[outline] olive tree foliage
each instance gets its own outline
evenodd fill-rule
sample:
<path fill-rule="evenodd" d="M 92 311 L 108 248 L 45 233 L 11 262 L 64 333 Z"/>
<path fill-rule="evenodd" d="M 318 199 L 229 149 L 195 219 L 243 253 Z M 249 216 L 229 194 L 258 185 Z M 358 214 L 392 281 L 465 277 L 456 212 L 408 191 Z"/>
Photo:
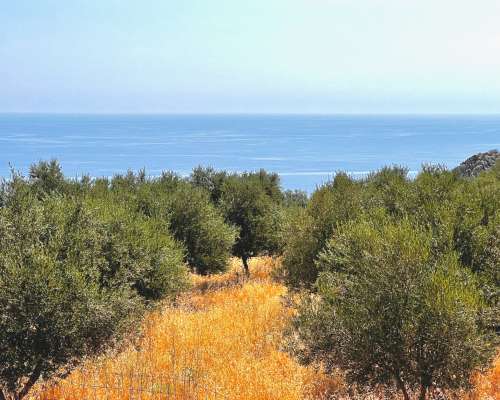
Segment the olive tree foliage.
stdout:
<path fill-rule="evenodd" d="M 119 202 L 125 205 L 132 215 L 139 214 L 151 223 L 156 224 L 157 228 L 166 233 L 171 232 L 177 241 L 182 244 L 185 250 L 185 260 L 194 271 L 202 274 L 219 272 L 226 269 L 235 238 L 235 229 L 226 223 L 220 210 L 211 202 L 209 194 L 204 189 L 196 187 L 173 173 L 163 173 L 159 179 L 148 179 L 143 171 L 138 174 L 130 172 L 123 176 L 115 176 L 106 187 L 96 187 L 92 194 L 92 198 L 102 198 L 115 202 Z"/>
<path fill-rule="evenodd" d="M 317 257 L 338 224 L 355 218 L 362 209 L 362 193 L 360 183 L 356 181 L 344 173 L 338 173 L 332 182 L 326 184 L 316 190 L 312 195 L 305 209 L 297 210 L 284 224 L 284 253 L 282 270 L 286 283 L 295 288 L 305 287 L 310 288 L 317 279 L 318 273 L 315 263 Z"/>
<path fill-rule="evenodd" d="M 57 160 L 53 159 L 49 161 L 41 161 L 30 166 L 29 173 L 29 180 L 33 189 L 39 196 L 56 192 L 62 193 L 64 190 L 67 183 L 65 179 L 61 168 Z"/>
<path fill-rule="evenodd" d="M 285 207 L 292 208 L 298 207 L 303 208 L 307 206 L 309 199 L 306 191 L 299 190 L 285 190 L 283 193 L 283 202 Z"/>
<path fill-rule="evenodd" d="M 85 256 L 92 257 L 87 245 L 93 246 L 101 240 L 102 231 L 93 218 L 82 210 L 58 207 L 54 204 L 44 205 L 31 201 L 0 210 L 0 307 L 2 311 L 0 321 L 0 383 L 2 395 L 12 399 L 23 398 L 39 378 L 50 376 L 83 355 L 95 353 L 115 335 L 128 313 L 139 305 L 132 291 L 122 288 L 120 292 L 102 289 L 99 281 L 100 272 L 97 266 L 84 263 Z M 54 219 L 54 212 L 59 213 L 56 217 L 67 219 L 62 227 Z M 51 209 L 48 216 L 46 207 Z"/>
<path fill-rule="evenodd" d="M 499 313 L 500 272 L 500 162 L 492 170 L 472 179 L 465 179 L 441 166 L 425 165 L 415 179 L 408 179 L 406 169 L 399 167 L 384 168 L 363 179 L 354 181 L 344 174 L 338 174 L 333 181 L 316 190 L 305 208 L 286 222 L 283 270 L 287 283 L 294 288 L 303 287 L 309 290 L 294 325 L 295 333 L 300 339 L 295 350 L 304 362 L 320 361 L 332 368 L 344 368 L 353 382 L 372 385 L 395 385 L 407 398 L 418 390 L 420 398 L 425 398 L 431 385 L 454 389 L 467 387 L 472 370 L 484 366 L 497 342 L 500 325 Z"/>
<path fill-rule="evenodd" d="M 228 174 L 224 171 L 217 171 L 211 167 L 206 167 L 198 166 L 193 170 L 189 180 L 196 187 L 202 188 L 209 193 L 211 201 L 215 204 L 217 204 L 221 201 L 223 187 L 224 183 L 228 176 Z"/>
<path fill-rule="evenodd" d="M 181 244 L 175 240 L 168 230 L 168 225 L 165 221 L 145 218 L 139 214 L 130 213 L 127 209 L 105 202 L 93 201 L 88 204 L 96 210 L 97 215 L 105 223 L 106 239 L 102 251 L 107 261 L 102 269 L 101 284 L 107 287 L 129 286 L 148 302 L 173 297 L 188 286 L 187 270 L 183 262 L 184 250 Z"/>
<path fill-rule="evenodd" d="M 409 218 L 432 233 L 432 250 L 436 255 L 453 250 L 457 251 L 462 264 L 479 273 L 483 268 L 487 251 L 491 254 L 489 242 L 493 244 L 500 211 L 500 162 L 492 171 L 486 172 L 473 179 L 462 179 L 442 166 L 424 165 L 422 170 L 415 179 L 408 179 L 406 169 L 398 166 L 383 168 L 363 179 L 355 180 L 342 173 L 337 174 L 333 181 L 322 186 L 313 193 L 303 213 L 296 213 L 296 220 L 287 221 L 285 232 L 284 262 L 283 266 L 288 283 L 295 287 L 312 287 L 317 277 L 317 271 L 314 262 L 328 240 L 339 224 L 354 220 L 363 214 L 365 219 L 370 219 L 373 210 L 382 209 L 396 219 Z"/>
<path fill-rule="evenodd" d="M 232 175 L 226 179 L 222 188 L 222 194 L 220 202 L 220 206 L 227 222 L 235 226 L 238 230 L 238 236 L 233 248 L 233 254 L 242 259 L 245 272 L 249 272 L 248 259 L 262 253 L 274 254 L 280 251 L 280 238 L 282 213 L 280 207 L 281 193 L 277 175 L 268 175 L 263 170 L 258 173 L 252 173 L 240 175 Z"/>
<path fill-rule="evenodd" d="M 183 185 L 171 195 L 168 205 L 170 228 L 176 238 L 186 245 L 187 262 L 197 272 L 201 274 L 221 272 L 226 270 L 236 236 L 236 228 L 225 223 L 222 213 L 210 202 L 208 194 L 204 191 L 187 185 Z"/>
<path fill-rule="evenodd" d="M 0 212 L 0 399 L 23 399 L 39 378 L 47 379 L 57 374 L 64 374 L 83 357 L 97 353 L 117 339 L 130 325 L 131 319 L 140 316 L 146 305 L 157 299 L 176 295 L 187 283 L 187 275 L 182 263 L 182 251 L 171 237 L 159 234 L 155 226 L 128 213 L 116 204 L 99 203 L 62 196 L 56 192 L 41 199 L 38 191 L 20 177 L 16 176 L 2 190 L 3 203 Z"/>
<path fill-rule="evenodd" d="M 483 305 L 481 293 L 472 274 L 462 267 L 453 251 L 437 256 L 433 254 L 432 234 L 405 219 L 395 222 L 384 215 L 385 211 L 368 221 L 347 223 L 335 232 L 318 258 L 317 266 L 320 273 L 317 283 L 317 293 L 304 302 L 294 323 L 301 345 L 298 354 L 304 362 L 320 361 L 330 368 L 339 367 L 346 371 L 349 381 L 372 386 L 379 384 L 397 387 L 406 399 L 417 390 L 421 399 L 425 399 L 431 386 L 454 389 L 468 387 L 471 370 L 485 365 L 494 348 L 478 321 Z"/>
<path fill-rule="evenodd" d="M 413 187 L 413 197 L 408 207 L 408 213 L 414 220 L 427 227 L 432 233 L 433 239 L 432 246 L 433 252 L 437 254 L 452 250 L 456 251 L 463 266 L 471 270 L 477 278 L 486 301 L 491 307 L 489 311 L 491 329 L 500 330 L 499 294 L 500 288 L 499 270 L 500 260 L 499 236 L 500 216 L 500 162 L 491 171 L 483 172 L 479 177 L 471 179 L 460 178 L 455 174 L 441 167 L 426 166 L 415 180 Z"/>
<path fill-rule="evenodd" d="M 363 188 L 363 209 L 380 208 L 384 208 L 390 215 L 402 217 L 406 214 L 408 203 L 411 197 L 411 193 L 409 189 L 410 182 L 408 178 L 408 168 L 396 165 L 389 167 L 384 167 L 377 171 L 369 174 L 367 178 L 359 183 Z"/>
<path fill-rule="evenodd" d="M 453 235 L 453 246 L 460 255 L 461 262 L 475 273 L 479 280 L 486 301 L 491 307 L 488 314 L 488 325 L 498 333 L 500 329 L 500 161 L 491 171 L 482 173 L 479 177 L 470 180 L 466 179 L 461 181 L 457 193 L 457 217 Z"/>

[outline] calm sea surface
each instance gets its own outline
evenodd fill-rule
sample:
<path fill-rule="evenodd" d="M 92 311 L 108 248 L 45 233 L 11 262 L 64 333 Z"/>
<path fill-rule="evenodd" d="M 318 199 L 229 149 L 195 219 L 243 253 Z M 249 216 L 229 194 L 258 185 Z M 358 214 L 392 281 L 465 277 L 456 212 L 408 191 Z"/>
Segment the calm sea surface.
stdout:
<path fill-rule="evenodd" d="M 441 163 L 452 167 L 474 153 L 500 147 L 500 116 L 274 116 L 245 116 L 223 115 L 214 116 L 120 115 L 0 115 L 0 176 L 9 177 L 9 164 L 25 173 L 30 164 L 41 159 L 58 158 L 67 176 L 80 176 L 87 173 L 93 176 L 107 176 L 145 167 L 149 175 L 158 175 L 164 170 L 173 170 L 187 175 L 194 166 L 201 165 L 234 171 L 253 170 L 261 168 L 280 173 L 284 188 L 296 188 L 311 191 L 319 184 L 326 181 L 337 171 L 343 170 L 358 176 L 387 164 L 404 164 L 412 171 L 418 171 L 423 163 Z"/>

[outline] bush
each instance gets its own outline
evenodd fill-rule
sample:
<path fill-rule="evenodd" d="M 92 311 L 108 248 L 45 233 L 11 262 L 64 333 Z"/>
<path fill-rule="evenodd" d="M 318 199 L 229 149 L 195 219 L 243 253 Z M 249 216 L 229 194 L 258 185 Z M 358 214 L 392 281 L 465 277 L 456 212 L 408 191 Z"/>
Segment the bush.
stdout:
<path fill-rule="evenodd" d="M 284 223 L 283 241 L 284 245 L 283 259 L 280 272 L 287 284 L 294 288 L 308 287 L 314 283 L 317 277 L 317 272 L 314 261 L 319 250 L 320 245 L 315 235 L 315 227 L 313 218 L 305 209 L 299 209 L 288 213 L 287 218 Z"/>
<path fill-rule="evenodd" d="M 199 166 L 192 171 L 190 178 L 190 182 L 196 187 L 201 188 L 208 192 L 210 196 L 211 200 L 214 204 L 218 204 L 221 200 L 223 187 L 225 181 L 228 175 L 225 171 L 217 171 L 210 167 L 206 168 Z"/>
<path fill-rule="evenodd" d="M 115 204 L 96 204 L 55 195 L 46 195 L 41 201 L 36 191 L 19 177 L 15 177 L 2 194 L 6 201 L 0 210 L 0 307 L 0 393 L 0 397 L 23 398 L 38 378 L 49 378 L 55 374 L 64 373 L 82 357 L 97 353 L 123 332 L 129 321 L 140 314 L 146 304 L 159 298 L 175 296 L 187 283 L 186 269 L 182 266 L 182 250 L 172 238 L 163 234 L 151 221 L 141 220 Z"/>
<path fill-rule="evenodd" d="M 105 202 L 100 204 L 90 203 L 97 211 L 104 222 L 104 227 L 106 234 L 103 246 L 95 251 L 100 252 L 106 261 L 102 267 L 101 281 L 104 286 L 109 287 L 129 286 L 136 290 L 138 294 L 148 301 L 174 297 L 177 293 L 186 288 L 188 283 L 187 272 L 183 260 L 184 253 L 182 247 L 171 235 L 168 230 L 168 223 L 158 220 L 145 218 L 138 214 L 130 213 L 127 209 Z"/>
<path fill-rule="evenodd" d="M 202 274 L 220 272 L 226 270 L 236 235 L 236 229 L 226 224 L 220 211 L 211 204 L 207 193 L 199 189 L 186 185 L 171 194 L 168 208 L 170 227 L 175 237 L 185 245 L 187 250 L 187 262 L 197 272 Z"/>
<path fill-rule="evenodd" d="M 86 257 L 91 255 L 93 247 L 102 240 L 102 227 L 90 213 L 75 206 L 71 207 L 65 202 L 53 200 L 48 206 L 30 199 L 18 199 L 15 208 L 1 208 L 0 213 L 0 305 L 2 312 L 0 319 L 0 389 L 8 396 L 22 398 L 40 377 L 49 377 L 82 356 L 97 352 L 123 328 L 124 321 L 141 307 L 135 294 L 124 286 L 115 290 L 101 287 L 99 280 L 100 274 L 98 265 L 88 263 Z"/>
<path fill-rule="evenodd" d="M 315 265 L 316 257 L 323 248 L 338 224 L 356 218 L 362 209 L 362 198 L 361 183 L 355 181 L 344 173 L 338 173 L 332 182 L 324 185 L 313 193 L 304 212 L 295 213 L 296 220 L 285 223 L 285 242 L 283 264 L 283 273 L 288 284 L 295 288 L 302 287 L 310 288 L 316 280 L 318 272 Z"/>
<path fill-rule="evenodd" d="M 299 207 L 304 208 L 307 206 L 309 199 L 306 191 L 298 190 L 287 190 L 283 192 L 283 200 L 285 207 Z"/>
<path fill-rule="evenodd" d="M 224 222 L 224 218 L 221 213 L 211 202 L 208 194 L 205 190 L 195 187 L 178 176 L 172 173 L 163 173 L 159 179 L 146 179 L 144 172 L 138 176 L 129 173 L 125 176 L 115 176 L 112 180 L 109 188 L 95 187 L 92 196 L 96 201 L 108 204 L 121 203 L 130 216 L 156 227 L 157 230 L 167 237 L 171 233 L 184 248 L 185 261 L 196 271 L 203 274 L 223 271 L 226 267 L 235 238 L 235 230 Z"/>
<path fill-rule="evenodd" d="M 321 271 L 317 284 L 318 293 L 303 304 L 294 325 L 304 346 L 299 354 L 304 362 L 321 361 L 331 368 L 339 367 L 345 370 L 350 381 L 374 386 L 378 384 L 395 385 L 408 400 L 410 391 L 419 389 L 421 399 L 425 399 L 427 390 L 433 385 L 443 388 L 459 388 L 468 386 L 471 371 L 485 363 L 492 351 L 487 338 L 477 321 L 483 306 L 480 292 L 471 273 L 460 266 L 456 255 L 452 252 L 436 257 L 432 251 L 432 234 L 412 224 L 406 219 L 396 223 L 380 214 L 376 222 L 351 222 L 338 230 L 318 258 L 317 267 Z"/>
<path fill-rule="evenodd" d="M 407 176 L 409 169 L 399 166 L 394 166 L 390 167 L 384 167 L 368 176 L 365 183 L 366 188 L 364 193 L 365 201 L 364 209 L 377 208 L 383 207 L 389 214 L 400 217 L 404 216 L 407 210 L 408 203 L 410 196 L 410 183 Z"/>
<path fill-rule="evenodd" d="M 241 176 L 232 176 L 226 179 L 222 190 L 221 205 L 226 221 L 238 228 L 239 234 L 233 249 L 233 254 L 241 258 L 246 272 L 248 273 L 248 259 L 263 252 L 271 254 L 279 251 L 280 243 L 280 221 L 281 215 L 279 205 L 276 200 L 278 196 L 276 187 L 272 186 L 277 183 L 262 172 L 258 174 L 245 174 Z"/>
<path fill-rule="evenodd" d="M 50 161 L 41 161 L 36 164 L 32 164 L 29 171 L 29 179 L 32 186 L 36 193 L 40 196 L 57 192 L 61 193 L 64 191 L 66 184 L 65 179 L 60 166 L 57 160 L 54 159 Z"/>

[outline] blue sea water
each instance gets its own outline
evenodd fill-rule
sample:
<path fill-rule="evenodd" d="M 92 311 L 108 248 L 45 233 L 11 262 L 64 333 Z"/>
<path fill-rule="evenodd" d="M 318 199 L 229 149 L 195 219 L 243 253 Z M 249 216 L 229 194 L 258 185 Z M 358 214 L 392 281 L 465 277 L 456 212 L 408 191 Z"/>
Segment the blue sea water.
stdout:
<path fill-rule="evenodd" d="M 58 158 L 67 176 L 75 177 L 87 174 L 94 176 L 107 176 L 145 167 L 148 175 L 158 175 L 164 170 L 172 170 L 186 176 L 197 164 L 233 171 L 255 170 L 261 168 L 280 173 L 284 187 L 312 191 L 315 187 L 331 178 L 335 172 L 342 170 L 357 176 L 390 164 L 406 165 L 414 174 L 425 163 L 440 163 L 452 167 L 474 153 L 500 147 L 500 116 L 366 116 L 256 115 L 66 115 L 2 114 L 0 118 L 0 176 L 9 177 L 10 165 L 26 174 L 30 164 L 42 159 Z"/>

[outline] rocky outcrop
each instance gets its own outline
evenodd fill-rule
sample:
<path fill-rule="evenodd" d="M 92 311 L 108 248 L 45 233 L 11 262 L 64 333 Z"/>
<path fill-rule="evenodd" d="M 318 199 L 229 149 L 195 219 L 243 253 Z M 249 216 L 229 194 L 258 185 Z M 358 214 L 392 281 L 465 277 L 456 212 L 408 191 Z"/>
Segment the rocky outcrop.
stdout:
<path fill-rule="evenodd" d="M 453 170 L 463 177 L 474 177 L 478 175 L 482 172 L 491 169 L 500 158 L 500 152 L 497 150 L 489 150 L 491 151 L 476 154 L 472 156 L 463 162 L 457 167 Z"/>

